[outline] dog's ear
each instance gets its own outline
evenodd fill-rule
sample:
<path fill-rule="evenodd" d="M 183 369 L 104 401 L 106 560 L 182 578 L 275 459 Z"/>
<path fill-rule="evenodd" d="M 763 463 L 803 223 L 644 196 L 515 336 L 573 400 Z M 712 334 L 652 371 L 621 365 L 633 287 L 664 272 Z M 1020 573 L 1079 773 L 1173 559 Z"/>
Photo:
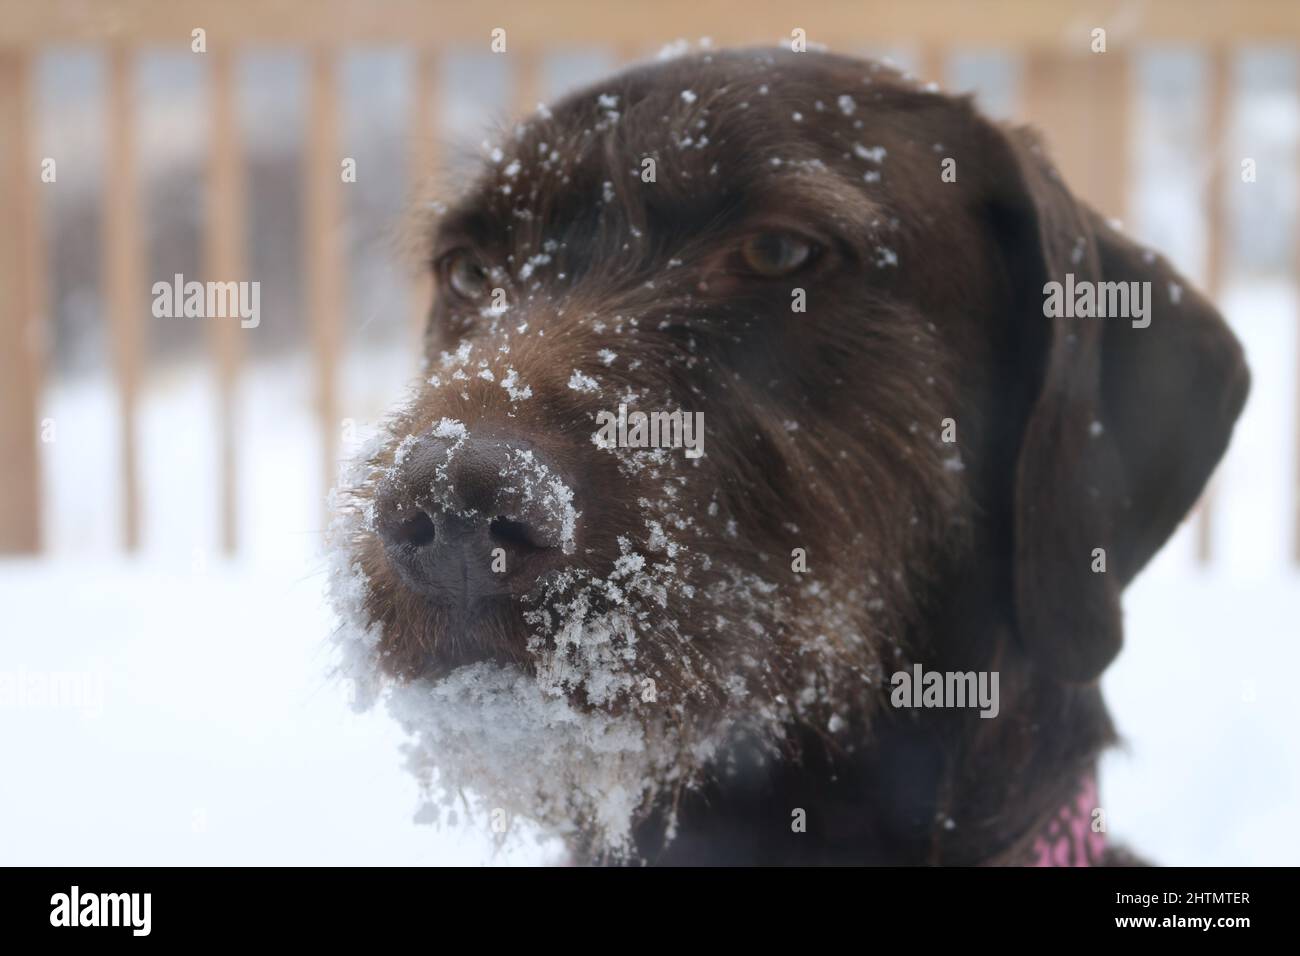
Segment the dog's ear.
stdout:
<path fill-rule="evenodd" d="M 1061 682 L 1095 681 L 1117 653 L 1122 639 L 1120 596 L 1124 587 L 1166 541 L 1200 495 L 1225 448 L 1250 386 L 1241 348 L 1217 311 L 1162 259 L 1125 238 L 1071 194 L 1035 139 L 1023 131 L 1000 132 L 1010 167 L 998 188 L 998 222 L 1017 302 L 1016 333 L 1024 348 L 1028 413 L 1017 459 L 1014 494 L 1014 600 L 1020 641 L 1038 667 Z M 1082 283 L 1130 283 L 1128 317 L 1081 317 L 1065 303 L 1071 274 L 1076 291 Z M 1046 307 L 1051 283 L 1060 283 L 1060 309 Z"/>

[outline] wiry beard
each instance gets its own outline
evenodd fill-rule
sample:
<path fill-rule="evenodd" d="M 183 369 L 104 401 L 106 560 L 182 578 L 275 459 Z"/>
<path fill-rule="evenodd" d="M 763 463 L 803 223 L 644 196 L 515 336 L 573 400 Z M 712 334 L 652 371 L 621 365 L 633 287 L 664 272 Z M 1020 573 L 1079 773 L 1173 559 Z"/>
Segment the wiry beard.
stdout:
<path fill-rule="evenodd" d="M 357 681 L 359 706 L 369 707 L 385 687 L 388 710 L 411 736 L 406 762 L 421 784 L 423 804 L 417 818 L 427 822 L 450 821 L 463 808 L 500 833 L 502 822 L 522 817 L 557 835 L 578 840 L 601 858 L 622 859 L 634 852 L 629 840 L 633 826 L 661 796 L 692 787 L 734 736 L 775 743 L 794 714 L 784 694 L 766 692 L 773 678 L 791 674 L 789 662 L 773 661 L 788 630 L 775 584 L 735 567 L 723 567 L 678 542 L 663 530 L 668 516 L 644 500 L 647 533 L 639 546 L 620 536 L 620 556 L 605 577 L 576 565 L 551 574 L 521 608 L 527 631 L 527 660 L 519 665 L 482 661 L 439 676 L 388 682 L 383 674 L 380 629 L 363 611 L 372 581 L 359 571 L 348 549 L 337 554 L 330 587 L 344 624 L 335 635 L 344 655 L 344 672 Z M 368 473 L 335 523 L 337 542 L 355 542 L 369 535 L 362 491 L 379 472 Z M 745 642 L 716 640 L 717 635 L 744 630 L 751 638 Z"/>

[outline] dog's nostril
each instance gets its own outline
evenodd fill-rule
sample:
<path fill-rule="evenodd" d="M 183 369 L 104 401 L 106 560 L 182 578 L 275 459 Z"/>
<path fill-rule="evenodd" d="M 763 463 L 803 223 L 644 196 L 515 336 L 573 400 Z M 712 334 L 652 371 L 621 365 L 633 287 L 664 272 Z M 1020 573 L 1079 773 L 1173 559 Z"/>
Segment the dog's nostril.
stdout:
<path fill-rule="evenodd" d="M 435 538 L 435 529 L 432 519 L 422 511 L 417 511 L 415 515 L 399 523 L 393 533 L 398 543 L 417 548 L 422 548 L 432 543 Z"/>
<path fill-rule="evenodd" d="M 550 546 L 537 531 L 525 523 L 498 516 L 489 525 L 490 536 L 497 543 L 523 550 L 544 550 Z"/>

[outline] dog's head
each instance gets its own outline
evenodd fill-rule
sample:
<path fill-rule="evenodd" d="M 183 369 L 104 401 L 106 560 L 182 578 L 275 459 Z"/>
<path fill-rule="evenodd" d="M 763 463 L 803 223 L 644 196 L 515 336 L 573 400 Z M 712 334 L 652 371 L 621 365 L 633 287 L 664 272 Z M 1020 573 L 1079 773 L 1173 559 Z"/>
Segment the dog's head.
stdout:
<path fill-rule="evenodd" d="M 636 68 L 521 120 L 492 152 L 477 183 L 430 228 L 437 289 L 427 332 L 427 377 L 362 462 L 344 503 L 347 553 L 337 585 L 356 625 L 353 660 L 393 680 L 397 712 L 422 736 L 411 760 L 448 792 L 468 785 L 487 802 L 618 846 L 633 816 L 658 794 L 688 785 L 738 738 L 777 747 L 795 725 L 848 745 L 863 739 L 895 664 L 921 653 L 952 653 L 955 636 L 933 634 L 934 619 L 958 620 L 952 602 L 980 593 L 969 640 L 984 664 L 1014 654 L 1046 681 L 1091 682 L 1120 647 L 1119 594 L 1194 502 L 1225 445 L 1248 384 L 1239 348 L 1214 310 L 1159 260 L 1128 242 L 1072 197 L 1032 140 L 984 121 L 965 100 L 924 91 L 880 65 L 826 54 L 748 51 L 699 55 Z M 1149 281 L 1148 319 L 1045 317 L 1045 285 Z"/>

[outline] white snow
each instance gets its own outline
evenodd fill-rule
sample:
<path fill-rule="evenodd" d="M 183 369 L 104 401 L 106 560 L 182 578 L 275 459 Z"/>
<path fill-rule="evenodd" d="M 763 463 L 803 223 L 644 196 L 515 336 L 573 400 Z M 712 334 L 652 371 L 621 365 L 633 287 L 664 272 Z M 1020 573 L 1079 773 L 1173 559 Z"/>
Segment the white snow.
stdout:
<path fill-rule="evenodd" d="M 513 367 L 509 367 L 499 383 L 502 388 L 506 390 L 512 401 L 518 401 L 530 398 L 533 394 L 530 386 L 519 384 L 518 373 Z M 520 333 L 526 330 L 526 326 L 519 329 Z"/>
<path fill-rule="evenodd" d="M 576 391 L 585 392 L 594 392 L 599 390 L 599 386 L 596 380 L 576 369 L 574 369 L 568 381 L 568 388 Z"/>
<path fill-rule="evenodd" d="M 886 150 L 884 146 L 876 146 L 868 148 L 859 143 L 855 143 L 853 148 L 855 154 L 861 159 L 878 164 L 882 163 L 886 155 Z"/>

